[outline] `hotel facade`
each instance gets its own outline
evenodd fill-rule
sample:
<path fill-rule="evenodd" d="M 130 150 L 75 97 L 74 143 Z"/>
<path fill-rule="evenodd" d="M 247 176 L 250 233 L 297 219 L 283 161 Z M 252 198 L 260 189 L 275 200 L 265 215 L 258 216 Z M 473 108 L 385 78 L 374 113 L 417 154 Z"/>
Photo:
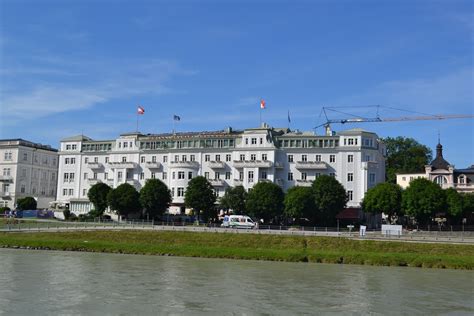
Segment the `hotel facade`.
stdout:
<path fill-rule="evenodd" d="M 49 207 L 49 203 L 55 200 L 56 196 L 58 168 L 58 151 L 47 145 L 36 143 L 21 139 L 2 139 L 0 142 L 0 207 L 8 207 L 12 210 L 16 208 L 17 200 L 24 197 L 29 196 L 34 197 L 37 202 L 37 209 L 44 209 Z"/>
<path fill-rule="evenodd" d="M 333 176 L 345 187 L 349 199 L 348 207 L 358 207 L 366 191 L 373 186 L 385 180 L 385 147 L 376 134 L 359 129 L 355 129 L 337 133 L 329 132 L 325 135 L 317 135 L 312 132 L 303 132 L 281 128 L 272 128 L 264 123 L 261 127 L 235 131 L 230 128 L 219 131 L 190 132 L 163 134 L 126 133 L 113 140 L 94 140 L 82 135 L 63 139 L 60 144 L 59 175 L 56 202 L 61 206 L 68 206 L 70 210 L 76 214 L 88 213 L 92 206 L 87 197 L 88 189 L 97 182 L 103 182 L 114 188 L 123 183 L 129 183 L 139 190 L 143 187 L 147 179 L 160 179 L 168 186 L 172 194 L 172 202 L 169 212 L 173 214 L 184 214 L 186 210 L 184 204 L 184 196 L 188 182 L 195 176 L 205 176 L 213 186 L 218 197 L 222 197 L 227 187 L 242 185 L 248 190 L 258 182 L 265 181 L 276 183 L 285 191 L 294 186 L 310 186 L 317 177 L 324 174 Z"/>

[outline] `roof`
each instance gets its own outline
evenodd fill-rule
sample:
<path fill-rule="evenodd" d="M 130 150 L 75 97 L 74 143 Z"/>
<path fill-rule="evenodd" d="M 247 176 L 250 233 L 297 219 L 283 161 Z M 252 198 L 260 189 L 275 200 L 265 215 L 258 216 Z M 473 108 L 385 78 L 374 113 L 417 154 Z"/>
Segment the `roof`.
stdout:
<path fill-rule="evenodd" d="M 18 138 L 14 139 L 0 139 L 0 145 L 7 146 L 22 146 L 34 148 L 39 149 L 56 152 L 58 151 L 57 149 L 53 148 L 49 145 L 42 144 L 40 143 L 35 143 L 21 138 Z"/>
<path fill-rule="evenodd" d="M 432 161 L 430 165 L 432 168 L 432 170 L 441 169 L 448 170 L 451 165 L 450 164 L 450 163 L 443 158 L 442 149 L 443 148 L 441 144 L 439 142 L 435 150 L 437 151 L 436 158 Z"/>
<path fill-rule="evenodd" d="M 376 134 L 360 128 L 354 128 L 352 129 L 346 130 L 338 132 L 337 131 L 337 135 L 358 135 L 362 133 Z"/>
<path fill-rule="evenodd" d="M 84 135 L 75 135 L 77 136 L 73 136 L 62 139 L 61 142 L 74 141 L 92 141 L 92 139 Z"/>

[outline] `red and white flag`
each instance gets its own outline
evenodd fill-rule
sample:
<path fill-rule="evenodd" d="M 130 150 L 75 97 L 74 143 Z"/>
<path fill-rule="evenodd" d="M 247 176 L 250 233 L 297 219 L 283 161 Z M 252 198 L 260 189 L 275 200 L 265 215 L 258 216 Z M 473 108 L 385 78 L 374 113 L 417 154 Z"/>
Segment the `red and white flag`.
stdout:
<path fill-rule="evenodd" d="M 137 114 L 143 115 L 145 113 L 145 109 L 141 106 L 138 106 L 137 110 Z"/>
<path fill-rule="evenodd" d="M 260 102 L 260 107 L 261 109 L 265 109 L 266 103 L 262 98 Z"/>

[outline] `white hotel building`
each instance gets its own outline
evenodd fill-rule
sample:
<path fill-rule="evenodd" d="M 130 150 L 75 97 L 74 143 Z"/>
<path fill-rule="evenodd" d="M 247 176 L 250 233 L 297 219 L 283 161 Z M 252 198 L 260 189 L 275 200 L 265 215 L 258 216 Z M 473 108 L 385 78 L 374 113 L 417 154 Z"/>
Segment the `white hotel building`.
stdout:
<path fill-rule="evenodd" d="M 0 142 L 0 207 L 8 207 L 11 209 L 15 209 L 18 199 L 28 196 L 34 197 L 37 202 L 37 208 L 42 209 L 48 208 L 50 202 L 54 201 L 56 195 L 58 168 L 58 151 L 49 146 L 36 143 L 21 139 L 2 139 Z"/>
<path fill-rule="evenodd" d="M 295 185 L 308 186 L 320 175 L 325 174 L 333 176 L 346 188 L 349 199 L 348 207 L 358 207 L 367 189 L 385 180 L 385 147 L 376 134 L 358 129 L 324 135 L 317 135 L 312 132 L 302 132 L 279 128 L 272 128 L 263 123 L 262 127 L 235 131 L 230 128 L 220 131 L 190 132 L 167 134 L 152 134 L 128 133 L 120 135 L 118 139 L 97 141 L 84 136 L 78 136 L 62 139 L 60 146 L 59 176 L 57 195 L 57 203 L 69 206 L 71 211 L 77 214 L 88 212 L 92 206 L 87 197 L 88 188 L 100 181 L 106 183 L 114 188 L 123 183 L 130 183 L 139 191 L 147 179 L 156 178 L 167 184 L 171 191 L 173 200 L 169 212 L 177 214 L 185 212 L 184 195 L 189 180 L 198 175 L 206 176 L 214 187 L 218 196 L 223 196 L 226 188 L 239 185 L 249 189 L 256 183 L 262 181 L 274 182 L 286 190 Z"/>

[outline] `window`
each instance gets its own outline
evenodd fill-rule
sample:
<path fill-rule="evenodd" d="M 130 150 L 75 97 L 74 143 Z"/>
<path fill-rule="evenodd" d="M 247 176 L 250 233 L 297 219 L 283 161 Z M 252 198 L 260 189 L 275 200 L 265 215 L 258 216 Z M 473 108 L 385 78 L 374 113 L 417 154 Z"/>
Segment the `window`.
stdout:
<path fill-rule="evenodd" d="M 71 145 L 69 144 L 67 145 L 66 146 L 66 150 L 71 150 Z"/>
<path fill-rule="evenodd" d="M 301 180 L 306 181 L 307 179 L 307 173 L 301 173 Z"/>
<path fill-rule="evenodd" d="M 216 155 L 215 158 L 216 161 L 219 162 L 220 162 L 220 155 Z"/>
<path fill-rule="evenodd" d="M 63 189 L 63 196 L 67 196 L 67 189 Z"/>
<path fill-rule="evenodd" d="M 307 162 L 307 155 L 302 155 L 302 162 Z"/>
<path fill-rule="evenodd" d="M 182 155 L 182 161 L 185 162 L 187 161 L 187 156 L 186 155 Z"/>
<path fill-rule="evenodd" d="M 447 183 L 447 181 L 445 177 L 443 176 L 438 176 L 434 178 L 434 182 L 438 184 L 438 185 L 442 185 Z"/>
<path fill-rule="evenodd" d="M 225 175 L 225 179 L 228 180 L 231 178 L 231 172 L 226 172 Z"/>
<path fill-rule="evenodd" d="M 262 171 L 261 174 L 261 179 L 267 179 L 267 172 L 266 171 Z"/>
<path fill-rule="evenodd" d="M 351 201 L 353 200 L 353 192 L 354 191 L 350 190 L 348 191 L 347 192 L 348 200 Z"/>
<path fill-rule="evenodd" d="M 156 176 L 155 172 L 151 172 L 151 179 L 155 179 L 156 177 Z"/>
<path fill-rule="evenodd" d="M 205 155 L 205 160 L 206 162 L 210 161 L 210 155 Z"/>
<path fill-rule="evenodd" d="M 179 155 L 175 155 L 174 157 L 174 161 L 177 162 L 179 161 Z"/>
<path fill-rule="evenodd" d="M 118 143 L 118 148 L 121 148 L 121 142 Z"/>
<path fill-rule="evenodd" d="M 229 162 L 231 161 L 231 155 L 230 154 L 226 154 L 226 161 Z"/>
<path fill-rule="evenodd" d="M 332 177 L 336 177 L 336 175 L 337 174 L 333 173 L 328 174 Z"/>
<path fill-rule="evenodd" d="M 248 145 L 248 138 L 245 138 L 245 144 Z"/>
<path fill-rule="evenodd" d="M 173 186 L 171 189 L 171 196 L 174 197 L 175 195 L 175 190 Z"/>
<path fill-rule="evenodd" d="M 124 155 L 122 158 L 122 162 L 127 162 L 127 159 Z"/>
<path fill-rule="evenodd" d="M 191 162 L 195 161 L 195 155 L 190 155 L 190 161 L 193 161 Z"/>
<path fill-rule="evenodd" d="M 220 173 L 219 172 L 215 172 L 215 177 L 214 178 L 215 180 L 219 180 L 220 178 Z"/>
<path fill-rule="evenodd" d="M 84 196 L 88 195 L 87 194 L 86 195 L 87 191 L 86 189 L 83 189 L 83 196 Z"/>
<path fill-rule="evenodd" d="M 209 172 L 205 172 L 205 174 L 204 174 L 206 179 L 209 179 Z"/>
<path fill-rule="evenodd" d="M 25 193 L 26 189 L 25 185 L 23 184 L 22 183 L 20 190 L 21 193 Z"/>
<path fill-rule="evenodd" d="M 257 144 L 257 138 L 251 138 L 251 144 L 253 145 Z"/>
<path fill-rule="evenodd" d="M 348 155 L 348 163 L 353 163 L 353 160 L 354 156 L 352 155 Z"/>
<path fill-rule="evenodd" d="M 27 161 L 28 160 L 28 156 L 27 153 L 24 153 L 23 156 L 23 161 Z"/>
<path fill-rule="evenodd" d="M 259 138 L 260 142 L 260 144 L 263 144 L 263 138 Z"/>
<path fill-rule="evenodd" d="M 75 164 L 75 158 L 71 158 L 70 161 L 71 164 Z"/>
<path fill-rule="evenodd" d="M 144 178 L 144 172 L 141 172 L 139 178 L 141 180 L 145 179 Z"/>
<path fill-rule="evenodd" d="M 185 179 L 185 172 L 183 171 L 179 171 L 178 174 L 178 179 Z"/>
<path fill-rule="evenodd" d="M 353 180 L 353 173 L 348 173 L 347 176 L 347 180 L 348 182 L 352 182 Z"/>
<path fill-rule="evenodd" d="M 177 196 L 179 197 L 183 197 L 184 195 L 184 188 L 182 187 L 178 187 L 177 190 Z"/>
<path fill-rule="evenodd" d="M 64 173 L 63 180 L 63 182 L 68 182 L 69 180 L 69 173 Z"/>
<path fill-rule="evenodd" d="M 188 172 L 188 179 L 192 179 L 193 177 L 193 172 L 189 171 L 191 172 Z"/>
<path fill-rule="evenodd" d="M 167 172 L 163 172 L 162 177 L 163 180 L 167 180 Z"/>
<path fill-rule="evenodd" d="M 288 181 L 293 181 L 293 174 L 294 173 L 290 172 L 288 174 L 287 180 L 288 178 Z"/>
<path fill-rule="evenodd" d="M 321 160 L 321 155 L 317 155 L 316 154 L 315 159 L 316 162 L 320 162 Z"/>
<path fill-rule="evenodd" d="M 239 174 L 239 180 L 242 181 L 243 181 L 244 175 L 242 171 L 240 171 Z"/>
<path fill-rule="evenodd" d="M 126 142 L 123 143 L 123 148 L 128 148 L 128 143 Z"/>
<path fill-rule="evenodd" d="M 51 180 L 54 181 L 55 179 L 55 173 L 53 173 L 55 172 L 51 173 Z M 24 171 L 26 171 L 25 169 Z"/>
<path fill-rule="evenodd" d="M 251 154 L 251 159 L 249 160 L 254 161 L 256 160 L 256 154 Z"/>
<path fill-rule="evenodd" d="M 94 157 L 94 162 L 97 163 L 98 161 L 98 157 Z M 74 161 L 74 163 L 75 163 L 75 162 Z"/>
<path fill-rule="evenodd" d="M 88 177 L 88 173 L 84 173 L 83 175 L 83 179 L 86 180 Z"/>
<path fill-rule="evenodd" d="M 167 159 L 168 157 L 167 156 L 163 156 L 163 162 L 165 163 L 169 160 Z"/>
<path fill-rule="evenodd" d="M 69 158 L 65 158 L 65 162 L 64 162 L 66 165 L 69 164 L 69 160 L 71 160 Z M 86 159 L 87 159 L 87 158 L 86 157 Z M 87 161 L 86 162 L 87 164 Z"/>
<path fill-rule="evenodd" d="M 174 181 L 176 173 L 174 172 L 172 172 L 172 178 Z"/>
<path fill-rule="evenodd" d="M 215 188 L 214 191 L 215 189 L 215 193 L 216 197 L 219 197 L 220 192 L 219 188 Z"/>
<path fill-rule="evenodd" d="M 335 162 L 336 158 L 336 156 L 334 155 L 330 155 L 330 162 L 333 163 Z"/>
<path fill-rule="evenodd" d="M 140 161 L 142 162 L 140 163 L 145 163 L 145 156 L 141 156 Z"/>
<path fill-rule="evenodd" d="M 293 159 L 293 155 L 288 155 L 288 162 L 293 162 L 294 160 Z"/>
<path fill-rule="evenodd" d="M 105 159 L 105 163 L 108 163 L 109 161 L 109 157 L 106 157 Z"/>
<path fill-rule="evenodd" d="M 69 189 L 69 194 L 70 196 L 74 195 L 74 190 L 73 189 Z"/>
<path fill-rule="evenodd" d="M 245 161 L 245 154 L 240 154 L 240 161 Z"/>
<path fill-rule="evenodd" d="M 406 177 L 404 175 L 402 178 L 402 181 L 406 181 Z"/>
<path fill-rule="evenodd" d="M 268 160 L 267 155 L 268 154 L 262 154 L 262 159 L 263 161 L 267 161 Z"/>
<path fill-rule="evenodd" d="M 12 169 L 8 168 L 4 168 L 3 171 L 3 175 L 6 176 L 10 176 L 10 170 Z"/>
<path fill-rule="evenodd" d="M 12 153 L 10 152 L 5 152 L 4 155 L 4 160 L 12 160 Z"/>
<path fill-rule="evenodd" d="M 157 157 L 156 156 L 152 156 L 152 162 L 155 163 L 157 162 Z"/>
<path fill-rule="evenodd" d="M 122 171 L 118 171 L 120 172 L 117 172 L 117 178 L 119 181 L 122 180 L 123 176 L 123 172 Z"/>
<path fill-rule="evenodd" d="M 248 171 L 248 182 L 250 183 L 254 181 L 254 172 L 252 171 Z"/>
<path fill-rule="evenodd" d="M 466 176 L 464 175 L 460 175 L 458 178 L 458 183 L 461 184 L 466 184 Z"/>
<path fill-rule="evenodd" d="M 108 174 L 106 171 L 104 174 L 104 179 L 107 180 L 108 178 Z"/>
<path fill-rule="evenodd" d="M 376 174 L 374 173 L 370 173 L 369 176 L 369 183 L 373 183 L 371 184 L 375 183 L 376 178 Z"/>

